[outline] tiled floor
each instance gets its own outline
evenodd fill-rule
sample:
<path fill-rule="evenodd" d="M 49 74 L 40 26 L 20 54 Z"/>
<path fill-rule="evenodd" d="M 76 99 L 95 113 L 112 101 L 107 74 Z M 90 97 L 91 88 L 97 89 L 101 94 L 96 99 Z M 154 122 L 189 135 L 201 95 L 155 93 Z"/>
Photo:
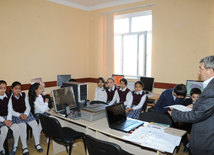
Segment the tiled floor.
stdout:
<path fill-rule="evenodd" d="M 28 140 L 28 146 L 30 153 L 30 155 L 46 155 L 47 144 L 47 140 L 45 136 L 42 133 L 41 138 L 41 146 L 43 147 L 44 151 L 43 153 L 38 153 L 35 148 L 34 145 L 34 139 L 32 138 Z M 82 141 L 77 141 L 77 142 L 74 146 L 72 150 L 72 155 L 85 155 L 85 152 L 84 147 Z M 19 142 L 18 150 L 16 154 L 17 155 L 22 155 L 22 152 L 21 143 Z M 176 154 L 179 155 L 188 155 L 188 153 L 184 153 L 182 152 L 183 148 L 183 146 L 181 143 L 180 151 Z M 53 146 L 51 142 L 50 148 L 49 155 L 53 155 Z M 66 151 L 62 152 L 57 154 L 58 155 L 67 155 Z M 9 141 L 9 146 L 12 146 L 13 141 L 11 138 Z"/>

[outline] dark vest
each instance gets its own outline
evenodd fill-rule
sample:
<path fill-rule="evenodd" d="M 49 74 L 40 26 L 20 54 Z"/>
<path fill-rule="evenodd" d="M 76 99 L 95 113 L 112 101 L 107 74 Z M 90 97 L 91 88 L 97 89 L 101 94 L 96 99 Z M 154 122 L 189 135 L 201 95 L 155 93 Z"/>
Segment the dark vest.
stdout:
<path fill-rule="evenodd" d="M 22 95 L 19 96 L 19 99 L 17 99 L 16 96 L 15 98 L 13 94 L 11 98 L 12 100 L 12 105 L 15 112 L 24 113 L 26 109 L 25 102 L 25 94 L 26 93 L 22 92 Z"/>
<path fill-rule="evenodd" d="M 1 100 L 0 98 L 0 116 L 7 116 L 8 114 L 8 107 L 9 99 L 10 99 L 8 94 L 5 94 L 8 96 L 3 98 L 5 99 Z"/>
<path fill-rule="evenodd" d="M 113 101 L 112 100 L 114 95 L 116 90 L 117 90 L 116 85 L 115 88 L 113 91 L 111 89 L 109 92 L 108 88 L 106 89 L 107 95 L 107 102 Z"/>
<path fill-rule="evenodd" d="M 134 90 L 132 93 L 133 97 L 133 101 L 132 104 L 134 105 L 138 105 L 140 103 L 141 99 L 145 94 L 143 91 L 142 94 L 136 94 Z"/>
<path fill-rule="evenodd" d="M 119 99 L 120 97 L 120 102 L 125 102 L 126 101 L 126 97 L 128 93 L 128 92 L 131 90 L 127 88 L 125 89 L 127 90 L 123 91 L 119 89 L 118 88 Z"/>

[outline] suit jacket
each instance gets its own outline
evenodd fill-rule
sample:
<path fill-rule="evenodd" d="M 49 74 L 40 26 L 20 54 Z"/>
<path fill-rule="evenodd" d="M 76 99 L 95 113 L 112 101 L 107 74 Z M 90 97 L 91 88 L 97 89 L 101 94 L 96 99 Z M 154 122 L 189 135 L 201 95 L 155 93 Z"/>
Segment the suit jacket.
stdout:
<path fill-rule="evenodd" d="M 200 96 L 198 100 L 193 106 L 193 110 L 188 112 L 182 112 L 177 110 L 173 110 L 172 113 L 172 117 L 175 121 L 193 123 L 190 136 L 190 151 L 191 151 L 193 155 L 214 155 L 214 79 L 212 79 Z"/>
<path fill-rule="evenodd" d="M 182 104 L 184 103 L 184 99 L 174 100 L 172 93 L 173 93 L 173 89 L 168 89 L 164 91 L 159 98 L 154 108 L 156 112 L 163 113 L 167 113 L 168 115 L 167 110 L 168 112 L 169 108 L 164 108 L 167 106 L 178 104 Z"/>

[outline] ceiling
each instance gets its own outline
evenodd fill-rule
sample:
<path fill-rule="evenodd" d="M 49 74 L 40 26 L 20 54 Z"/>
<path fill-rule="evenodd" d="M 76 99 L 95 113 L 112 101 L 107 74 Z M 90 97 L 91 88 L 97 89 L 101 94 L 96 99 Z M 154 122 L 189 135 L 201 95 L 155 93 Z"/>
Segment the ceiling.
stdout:
<path fill-rule="evenodd" d="M 86 11 L 90 11 L 104 8 L 120 5 L 125 4 L 137 2 L 142 1 L 146 1 L 144 0 L 49 0 L 47 1 L 53 2 L 64 5 L 72 7 L 81 9 Z"/>

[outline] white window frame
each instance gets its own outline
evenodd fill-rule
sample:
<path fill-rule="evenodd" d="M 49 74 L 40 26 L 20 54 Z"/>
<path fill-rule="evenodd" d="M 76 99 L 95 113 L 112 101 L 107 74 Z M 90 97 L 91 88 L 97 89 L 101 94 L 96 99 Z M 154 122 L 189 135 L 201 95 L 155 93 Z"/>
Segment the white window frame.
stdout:
<path fill-rule="evenodd" d="M 148 74 L 147 65 L 148 65 L 147 62 L 148 61 L 147 58 L 148 53 L 147 46 L 147 34 L 150 33 L 152 34 L 152 31 L 147 31 L 131 32 L 132 26 L 131 21 L 133 17 L 144 16 L 148 15 L 152 15 L 152 11 L 150 10 L 148 11 L 140 12 L 128 14 L 115 16 L 114 19 L 119 19 L 128 18 L 129 20 L 129 32 L 127 33 L 118 33 L 114 34 L 114 37 L 119 36 L 121 37 L 121 42 L 122 40 L 121 47 L 121 53 L 122 57 L 121 64 L 122 62 L 121 69 L 122 73 L 120 74 L 124 75 L 124 71 L 123 65 L 124 59 L 124 48 L 123 50 L 124 44 L 124 36 L 133 35 L 137 35 L 137 68 L 137 74 L 136 76 L 130 75 L 125 75 L 127 77 L 137 77 L 137 78 L 141 76 L 151 76 L 151 70 Z M 144 51 L 144 59 L 145 57 L 144 64 L 144 75 L 139 75 L 139 39 L 140 35 L 144 35 L 144 46 L 145 44 Z"/>

